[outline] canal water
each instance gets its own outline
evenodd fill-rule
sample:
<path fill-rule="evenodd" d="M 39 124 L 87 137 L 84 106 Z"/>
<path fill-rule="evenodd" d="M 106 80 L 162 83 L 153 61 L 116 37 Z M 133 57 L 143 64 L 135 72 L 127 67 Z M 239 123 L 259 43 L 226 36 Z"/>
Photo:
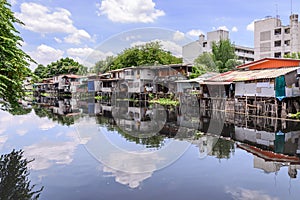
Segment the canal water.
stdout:
<path fill-rule="evenodd" d="M 300 193 L 300 140 L 300 122 L 276 120 L 272 118 L 238 115 L 199 109 L 193 106 L 165 107 L 158 105 L 144 105 L 126 102 L 121 102 L 114 105 L 98 103 L 91 101 L 78 101 L 67 99 L 53 101 L 49 100 L 36 103 L 13 114 L 0 110 L 0 147 L 2 155 L 10 153 L 13 149 L 24 151 L 23 155 L 27 160 L 35 159 L 28 165 L 30 174 L 29 179 L 36 189 L 44 187 L 40 195 L 40 199 L 138 199 L 222 199 L 247 200 L 251 199 L 272 200 L 299 199 Z"/>

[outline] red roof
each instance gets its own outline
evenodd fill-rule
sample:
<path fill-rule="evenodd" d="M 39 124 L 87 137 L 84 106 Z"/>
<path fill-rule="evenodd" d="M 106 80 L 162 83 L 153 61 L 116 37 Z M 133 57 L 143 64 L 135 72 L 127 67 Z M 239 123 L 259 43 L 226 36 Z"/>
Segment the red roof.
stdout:
<path fill-rule="evenodd" d="M 251 70 L 260 69 L 270 69 L 286 67 L 293 67 L 300 66 L 300 61 L 299 59 L 281 58 L 265 58 L 258 60 L 245 64 L 241 65 L 236 68 L 241 69 L 247 69 Z"/>

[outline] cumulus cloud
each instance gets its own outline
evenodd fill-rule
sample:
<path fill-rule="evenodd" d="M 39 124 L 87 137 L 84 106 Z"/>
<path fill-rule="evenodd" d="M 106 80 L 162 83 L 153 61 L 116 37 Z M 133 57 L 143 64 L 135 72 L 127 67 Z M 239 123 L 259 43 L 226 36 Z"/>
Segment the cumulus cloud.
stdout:
<path fill-rule="evenodd" d="M 254 24 L 256 20 L 253 21 L 249 24 L 248 24 L 246 28 L 249 32 L 250 31 L 254 32 Z"/>
<path fill-rule="evenodd" d="M 54 40 L 58 43 L 62 43 L 62 40 L 56 37 L 54 37 Z"/>
<path fill-rule="evenodd" d="M 58 49 L 54 49 L 53 47 L 48 46 L 44 44 L 43 44 L 39 46 L 38 46 L 35 51 L 29 53 L 32 58 L 38 63 L 41 64 L 46 65 L 63 57 L 64 51 Z"/>
<path fill-rule="evenodd" d="M 164 11 L 155 8 L 155 3 L 151 0 L 103 0 L 100 5 L 99 3 L 98 5 L 99 9 L 99 15 L 105 15 L 109 18 L 108 19 L 114 22 L 127 23 L 149 23 L 154 22 L 157 18 L 165 15 Z"/>
<path fill-rule="evenodd" d="M 150 42 L 159 42 L 162 46 L 163 49 L 167 51 L 170 51 L 173 55 L 178 57 L 182 57 L 182 47 L 174 42 L 170 41 L 161 40 L 155 39 L 157 40 L 153 40 L 146 42 L 142 41 L 138 41 L 131 44 L 130 46 L 132 47 L 136 46 L 143 45 Z"/>
<path fill-rule="evenodd" d="M 103 52 L 99 50 L 86 47 L 84 48 L 69 48 L 67 51 L 67 55 L 75 60 L 80 63 L 88 67 L 92 67 L 97 61 L 105 59 L 108 55 L 109 56 L 115 55 L 111 52 Z"/>
<path fill-rule="evenodd" d="M 91 39 L 91 36 L 84 30 L 77 30 L 77 31 L 71 34 L 64 38 L 64 41 L 67 43 L 76 44 L 80 44 L 82 39 Z"/>
<path fill-rule="evenodd" d="M 189 31 L 186 33 L 190 36 L 198 36 L 202 34 L 204 34 L 204 32 L 200 30 L 196 30 L 194 29 Z"/>
<path fill-rule="evenodd" d="M 222 30 L 229 31 L 229 29 L 225 26 L 221 26 L 217 28 L 219 29 L 217 30 Z"/>
<path fill-rule="evenodd" d="M 70 35 L 65 38 L 66 42 L 77 44 L 80 43 L 80 39 L 91 39 L 91 37 L 86 31 L 77 29 L 73 24 L 73 22 L 71 19 L 71 14 L 68 10 L 61 8 L 57 8 L 53 11 L 46 7 L 42 5 L 35 3 L 21 3 L 21 9 L 20 13 L 15 13 L 16 17 L 23 21 L 25 24 L 24 28 L 31 31 L 43 34 L 54 33 L 66 33 Z"/>
<path fill-rule="evenodd" d="M 231 31 L 234 32 L 238 32 L 238 28 L 234 26 L 235 27 L 232 27 Z"/>
<path fill-rule="evenodd" d="M 183 38 L 184 40 L 185 34 L 179 31 L 176 31 L 173 36 L 173 40 L 178 41 L 182 40 Z"/>

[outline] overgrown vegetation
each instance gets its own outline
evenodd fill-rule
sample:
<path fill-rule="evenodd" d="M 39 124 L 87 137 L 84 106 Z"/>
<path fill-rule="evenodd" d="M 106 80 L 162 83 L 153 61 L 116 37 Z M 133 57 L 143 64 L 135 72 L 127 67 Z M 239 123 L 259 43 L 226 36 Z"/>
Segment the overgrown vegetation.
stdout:
<path fill-rule="evenodd" d="M 154 99 L 149 101 L 149 103 L 156 103 L 162 105 L 166 105 L 175 106 L 179 105 L 179 101 L 166 98 L 160 98 L 158 99 Z"/>
<path fill-rule="evenodd" d="M 213 42 L 212 45 L 212 53 L 205 52 L 195 59 L 195 64 L 193 67 L 193 71 L 190 78 L 194 78 L 199 76 L 207 72 L 220 72 L 220 73 L 228 71 L 233 69 L 237 66 L 243 63 L 237 60 L 237 55 L 236 57 L 234 45 L 230 43 L 230 40 L 221 40 L 218 42 Z"/>
<path fill-rule="evenodd" d="M 175 57 L 171 52 L 164 50 L 162 46 L 159 42 L 150 42 L 143 45 L 138 45 L 124 50 L 119 54 L 115 57 L 110 56 L 103 60 L 98 61 L 93 68 L 92 72 L 97 73 L 102 72 L 129 67 L 136 66 L 143 66 L 160 65 L 175 64 L 182 63 L 182 58 Z"/>
<path fill-rule="evenodd" d="M 14 26 L 14 24 L 24 25 L 19 19 L 15 18 L 14 14 L 10 8 L 10 4 L 5 0 L 1 0 L 0 3 L 0 109 L 8 110 L 12 110 L 19 107 L 18 100 L 24 97 L 25 93 L 23 86 L 23 82 L 25 78 L 31 75 L 31 71 L 28 67 L 30 62 L 35 62 L 25 52 L 21 50 L 21 45 L 22 39 L 19 35 L 19 33 Z"/>
<path fill-rule="evenodd" d="M 295 119 L 300 119 L 300 112 L 295 113 L 297 114 L 289 114 L 289 117 Z"/>
<path fill-rule="evenodd" d="M 53 62 L 46 66 L 46 67 L 40 64 L 38 66 L 34 71 L 34 73 L 37 77 L 42 78 L 48 78 L 59 75 L 64 74 L 76 74 L 83 75 L 87 73 L 87 67 L 86 67 L 72 59 L 67 57 L 68 58 L 62 58 L 59 60 L 55 62 Z"/>

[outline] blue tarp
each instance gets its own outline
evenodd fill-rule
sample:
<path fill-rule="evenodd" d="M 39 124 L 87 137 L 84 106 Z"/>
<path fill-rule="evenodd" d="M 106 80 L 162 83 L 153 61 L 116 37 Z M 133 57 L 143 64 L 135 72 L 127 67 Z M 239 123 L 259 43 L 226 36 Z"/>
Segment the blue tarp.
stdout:
<path fill-rule="evenodd" d="M 284 98 L 286 97 L 285 88 L 286 84 L 285 81 L 285 77 L 283 76 L 278 76 L 280 77 L 276 77 L 275 84 L 275 93 L 277 98 L 279 98 L 279 100 Z"/>
<path fill-rule="evenodd" d="M 88 81 L 88 92 L 94 92 L 95 91 L 94 82 L 95 81 Z"/>

